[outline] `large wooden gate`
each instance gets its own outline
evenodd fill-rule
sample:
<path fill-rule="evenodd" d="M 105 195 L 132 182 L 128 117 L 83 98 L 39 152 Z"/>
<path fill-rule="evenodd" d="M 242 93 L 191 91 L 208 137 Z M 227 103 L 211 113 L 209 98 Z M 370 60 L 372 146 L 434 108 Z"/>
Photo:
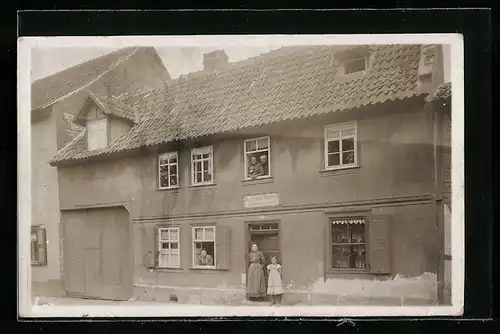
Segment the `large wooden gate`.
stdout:
<path fill-rule="evenodd" d="M 130 230 L 130 220 L 128 212 L 122 207 L 64 211 L 62 215 L 63 233 L 63 242 L 64 274 L 65 288 L 69 296 L 115 300 L 126 300 L 131 298 L 133 286 L 132 260 Z"/>

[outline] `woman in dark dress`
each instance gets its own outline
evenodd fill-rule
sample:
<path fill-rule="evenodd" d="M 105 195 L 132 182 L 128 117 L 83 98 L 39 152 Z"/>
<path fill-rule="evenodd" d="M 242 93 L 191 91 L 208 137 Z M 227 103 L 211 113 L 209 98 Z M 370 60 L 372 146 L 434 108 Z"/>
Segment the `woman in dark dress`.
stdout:
<path fill-rule="evenodd" d="M 265 258 L 263 253 L 258 250 L 258 246 L 254 243 L 252 246 L 251 252 L 249 254 L 249 263 L 247 285 L 247 298 L 257 298 L 266 296 L 266 290 L 264 274 L 263 269 L 265 265 Z"/>

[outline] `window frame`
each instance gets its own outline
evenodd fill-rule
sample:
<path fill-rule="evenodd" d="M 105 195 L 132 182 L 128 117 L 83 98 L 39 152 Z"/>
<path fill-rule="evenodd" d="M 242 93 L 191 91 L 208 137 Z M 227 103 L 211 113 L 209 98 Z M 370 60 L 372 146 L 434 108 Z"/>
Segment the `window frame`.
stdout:
<path fill-rule="evenodd" d="M 179 183 L 179 156 L 178 151 L 170 151 L 172 152 L 167 152 L 158 154 L 158 189 L 175 189 L 180 188 Z M 161 178 L 161 167 L 163 166 L 167 166 L 168 168 L 168 183 L 169 185 L 165 187 L 162 187 Z M 176 185 L 170 185 L 170 166 L 173 166 L 172 165 L 176 165 L 177 170 L 176 179 Z M 172 163 L 168 162 L 167 164 L 161 164 L 161 158 L 167 156 L 169 161 L 173 155 L 176 159 L 176 163 Z"/>
<path fill-rule="evenodd" d="M 108 119 L 104 117 L 104 118 L 95 119 L 93 120 L 89 120 L 87 123 L 87 150 L 90 151 L 94 151 L 106 148 L 109 144 L 109 124 Z M 102 147 L 91 148 L 89 144 L 89 137 L 93 135 L 91 134 L 90 129 L 90 124 L 96 124 L 98 123 L 105 123 L 105 145 Z"/>
<path fill-rule="evenodd" d="M 358 154 L 358 121 L 351 121 L 342 123 L 326 125 L 324 128 L 324 165 L 325 171 L 346 169 L 359 167 Z M 354 162 L 349 164 L 343 164 L 342 157 L 342 140 L 344 139 L 348 139 L 353 137 L 354 143 Z M 335 140 L 339 140 L 339 165 L 331 166 L 328 165 L 328 143 Z M 342 136 L 342 130 L 345 128 L 354 128 L 354 136 Z M 328 131 L 332 129 L 338 129 L 339 133 L 339 137 L 331 138 L 328 137 Z"/>
<path fill-rule="evenodd" d="M 327 272 L 342 273 L 370 273 L 370 265 L 369 258 L 370 260 L 369 247 L 369 220 L 367 215 L 346 214 L 341 216 L 328 216 L 328 245 L 328 267 Z M 342 245 L 342 243 L 333 244 L 332 235 L 332 231 L 334 224 L 333 222 L 340 220 L 363 220 L 364 229 L 365 261 L 365 268 L 337 268 L 333 266 L 333 247 Z M 344 245 L 351 245 L 354 243 L 344 243 Z"/>
<path fill-rule="evenodd" d="M 155 240 L 157 249 L 156 260 L 156 268 L 161 269 L 181 269 L 181 247 L 180 226 L 156 226 L 157 239 Z M 174 266 L 171 265 L 167 266 L 160 266 L 160 257 L 162 248 L 161 244 L 165 242 L 169 244 L 169 248 L 171 243 L 178 243 L 178 248 L 179 266 Z M 169 231 L 171 230 L 177 230 L 177 234 L 178 238 L 176 241 L 168 240 L 162 240 L 161 233 L 163 231 Z"/>
<path fill-rule="evenodd" d="M 215 180 L 214 169 L 214 153 L 213 146 L 212 145 L 196 148 L 191 149 L 190 164 L 191 182 L 191 186 L 199 186 L 210 185 L 214 184 Z M 195 173 L 194 162 L 197 161 L 201 161 L 203 168 L 203 162 L 208 161 L 209 165 L 208 171 L 211 176 L 211 180 L 209 181 L 195 182 Z M 193 157 L 196 154 L 207 154 L 208 151 L 209 156 L 208 160 L 206 159 L 204 158 L 195 160 Z M 204 174 L 202 170 L 202 178 Z"/>
<path fill-rule="evenodd" d="M 271 141 L 270 136 L 264 136 L 260 137 L 257 137 L 253 138 L 245 139 L 243 144 L 244 152 L 244 157 L 243 155 L 244 161 L 244 179 L 245 181 L 257 179 L 265 179 L 270 178 L 272 177 L 271 168 Z M 247 142 L 256 141 L 258 144 L 258 140 L 262 140 L 260 139 L 267 139 L 268 147 L 267 149 L 260 151 L 258 149 L 254 152 L 262 152 L 267 151 L 268 153 L 267 158 L 268 156 L 268 175 L 262 176 L 257 176 L 256 178 L 252 178 L 247 175 L 248 170 L 247 147 Z"/>
<path fill-rule="evenodd" d="M 30 255 L 31 265 L 34 266 L 46 266 L 48 265 L 47 242 L 47 232 L 45 227 L 39 226 L 33 226 L 31 227 L 30 236 L 30 250 L 32 245 L 33 240 L 32 239 L 34 233 L 36 236 L 35 243 L 36 241 L 37 249 L 37 258 L 35 262 L 32 255 L 31 257 Z M 40 245 L 39 236 L 39 231 L 42 231 L 44 239 L 44 243 Z M 43 260 L 40 260 L 40 247 L 43 247 L 44 252 L 44 256 Z"/>
<path fill-rule="evenodd" d="M 190 268 L 197 269 L 217 269 L 216 244 L 216 237 L 217 239 L 216 230 L 216 225 L 199 225 L 197 226 L 192 226 L 191 244 L 192 254 L 192 267 Z M 213 266 L 202 266 L 197 264 L 195 260 L 196 252 L 196 248 L 195 246 L 196 242 L 213 242 L 214 248 L 212 256 L 213 260 Z M 214 236 L 213 240 L 207 240 L 205 237 L 205 229 L 213 229 Z M 204 229 L 204 239 L 196 239 L 195 229 Z"/>
<path fill-rule="evenodd" d="M 370 57 L 371 56 L 367 55 L 365 56 L 357 57 L 342 61 L 342 75 L 345 76 L 353 75 L 363 73 L 370 69 Z M 346 71 L 346 67 L 349 64 L 364 58 L 365 62 L 365 66 L 363 70 L 352 72 L 347 73 Z"/>

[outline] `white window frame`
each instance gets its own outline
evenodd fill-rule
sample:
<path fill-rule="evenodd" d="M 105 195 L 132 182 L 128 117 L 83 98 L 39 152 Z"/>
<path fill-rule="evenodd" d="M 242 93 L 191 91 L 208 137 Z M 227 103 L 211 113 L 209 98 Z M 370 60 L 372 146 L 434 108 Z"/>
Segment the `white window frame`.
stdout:
<path fill-rule="evenodd" d="M 262 137 L 252 138 L 244 140 L 244 180 L 251 180 L 254 178 L 248 177 L 247 172 L 248 174 L 248 164 L 247 153 L 247 142 L 255 141 L 258 143 L 259 140 L 263 139 L 267 139 L 268 143 L 268 149 L 258 150 L 258 146 L 256 145 L 257 149 L 256 151 L 252 151 L 252 153 L 264 152 L 267 151 L 268 163 L 268 175 L 264 176 L 259 176 L 255 178 L 257 179 L 261 179 L 270 178 L 271 176 L 271 143 L 270 136 L 264 136 Z"/>
<path fill-rule="evenodd" d="M 349 122 L 325 126 L 324 133 L 324 158 L 325 170 L 335 170 L 359 167 L 358 162 L 358 146 L 357 141 L 358 129 L 358 125 L 356 121 L 351 121 L 353 122 Z M 343 164 L 342 157 L 343 150 L 342 149 L 342 139 L 349 139 L 354 138 L 354 163 L 347 164 Z M 338 139 L 339 143 L 339 165 L 333 166 L 328 166 L 328 145 L 329 141 L 333 141 Z M 342 130 L 347 130 L 349 129 L 354 129 L 354 135 L 342 136 Z M 329 130 L 332 131 L 339 131 L 339 136 L 329 138 L 328 135 Z"/>
<path fill-rule="evenodd" d="M 193 226 L 192 229 L 192 267 L 195 268 L 200 268 L 211 269 L 216 268 L 216 260 L 217 262 L 216 253 L 216 238 L 217 238 L 215 225 L 210 225 L 206 226 Z M 201 266 L 197 264 L 196 257 L 196 246 L 194 245 L 198 242 L 213 242 L 214 246 L 214 250 L 212 256 L 211 254 L 213 261 L 213 266 Z M 206 235 L 205 231 L 208 229 L 213 229 L 213 233 L 214 237 L 213 240 L 207 240 L 206 238 L 200 239 L 196 239 L 196 235 L 195 230 L 197 229 L 202 229 L 204 230 L 203 235 L 205 236 Z"/>
<path fill-rule="evenodd" d="M 158 249 L 157 258 L 158 268 L 180 268 L 181 266 L 181 254 L 180 235 L 180 231 L 179 227 L 158 227 L 158 239 L 157 241 L 158 245 Z M 179 262 L 178 265 L 173 265 L 161 266 L 160 263 L 160 257 L 162 250 L 162 244 L 164 243 L 168 243 L 169 247 L 168 249 L 171 250 L 171 244 L 173 243 L 177 243 L 177 246 Z M 171 239 L 167 240 L 162 239 L 162 231 L 168 231 L 170 236 L 170 231 L 176 231 L 177 233 L 177 237 L 176 241 Z"/>
<path fill-rule="evenodd" d="M 195 148 L 191 150 L 191 165 L 190 169 L 191 173 L 191 186 L 198 186 L 214 184 L 214 166 L 213 159 L 214 161 L 213 152 L 213 146 L 205 146 L 207 147 Z M 211 176 L 211 180 L 209 181 L 196 182 L 195 171 L 194 163 L 200 161 L 202 166 L 204 161 L 208 161 L 209 166 L 208 171 Z M 208 158 L 197 159 L 195 160 L 193 156 L 196 154 L 202 155 L 207 153 L 210 154 Z M 204 177 L 204 172 L 202 172 L 202 180 Z"/>
<path fill-rule="evenodd" d="M 174 152 L 168 152 L 159 154 L 158 157 L 158 185 L 159 189 L 172 189 L 179 188 L 179 156 L 177 151 L 172 151 Z M 162 187 L 161 178 L 161 167 L 163 166 L 167 166 L 168 174 L 167 172 L 168 186 L 164 187 Z M 175 165 L 177 169 L 176 178 L 176 185 L 171 185 L 170 182 L 170 167 L 172 166 Z M 170 163 L 170 161 L 169 160 L 173 157 L 177 158 L 175 163 Z M 166 159 L 168 160 L 167 164 L 162 164 L 161 161 L 162 159 Z"/>
<path fill-rule="evenodd" d="M 87 125 L 87 148 L 90 152 L 91 151 L 102 149 L 108 146 L 108 139 L 109 135 L 108 130 L 108 121 L 105 117 L 101 119 L 93 120 L 88 122 Z M 91 124 L 96 124 L 98 123 L 104 123 L 105 125 L 105 131 L 104 146 L 99 146 L 99 144 L 96 145 L 96 147 L 91 147 L 90 142 L 90 138 L 94 138 L 92 137 L 95 136 L 95 132 L 91 132 L 90 130 Z M 96 143 L 100 143 L 100 141 L 96 139 Z"/>
<path fill-rule="evenodd" d="M 370 66 L 370 57 L 368 56 L 364 56 L 362 57 L 358 57 L 346 60 L 342 62 L 342 74 L 345 76 L 361 73 L 362 73 L 368 70 Z M 364 59 L 365 61 L 365 67 L 363 70 L 354 72 L 347 73 L 346 70 L 346 66 L 350 63 L 360 60 L 360 59 Z"/>

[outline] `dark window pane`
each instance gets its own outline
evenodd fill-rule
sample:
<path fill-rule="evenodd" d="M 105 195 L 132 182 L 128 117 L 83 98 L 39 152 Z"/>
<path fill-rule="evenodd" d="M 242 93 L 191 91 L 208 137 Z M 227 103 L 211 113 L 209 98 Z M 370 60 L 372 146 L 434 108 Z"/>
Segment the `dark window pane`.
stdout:
<path fill-rule="evenodd" d="M 171 175 L 170 178 L 170 185 L 173 186 L 177 185 L 177 179 L 176 175 Z"/>
<path fill-rule="evenodd" d="M 161 165 L 169 163 L 167 162 L 169 161 L 165 158 L 162 158 L 161 157 L 160 162 Z"/>
<path fill-rule="evenodd" d="M 207 173 L 209 172 L 204 172 L 204 181 L 209 182 L 207 181 L 211 181 L 211 174 Z"/>
<path fill-rule="evenodd" d="M 202 173 L 200 172 L 198 173 L 196 173 L 196 182 L 202 182 Z"/>
<path fill-rule="evenodd" d="M 345 63 L 345 74 L 353 73 L 355 72 L 364 71 L 366 68 L 366 62 L 365 58 L 359 58 Z"/>
<path fill-rule="evenodd" d="M 171 167 L 170 165 L 170 172 L 171 176 L 172 174 L 176 174 L 177 172 L 177 167 L 176 165 L 172 165 Z"/>
<path fill-rule="evenodd" d="M 332 267 L 335 268 L 349 268 L 349 246 L 333 246 L 332 249 Z"/>
<path fill-rule="evenodd" d="M 339 156 L 339 154 L 329 154 L 328 157 L 328 166 L 335 166 L 340 165 Z"/>
<path fill-rule="evenodd" d="M 195 169 L 197 172 L 201 172 L 202 170 L 201 166 L 202 166 L 201 162 L 196 162 L 195 165 L 196 163 L 195 167 L 196 165 Z"/>
<path fill-rule="evenodd" d="M 205 159 L 209 158 L 209 154 L 207 153 L 208 154 L 203 154 L 203 158 Z"/>
<path fill-rule="evenodd" d="M 332 242 L 335 243 L 344 243 L 349 242 L 349 234 L 348 225 L 346 224 L 332 224 Z"/>
<path fill-rule="evenodd" d="M 203 161 L 203 169 L 204 171 L 208 171 L 208 161 Z"/>
<path fill-rule="evenodd" d="M 329 141 L 328 144 L 328 153 L 335 153 L 339 152 L 339 141 L 337 140 L 333 141 Z"/>
<path fill-rule="evenodd" d="M 178 243 L 172 243 L 170 244 L 171 248 L 172 249 L 178 249 Z"/>
<path fill-rule="evenodd" d="M 160 166 L 160 173 L 162 174 L 167 172 L 168 168 L 167 166 Z"/>
<path fill-rule="evenodd" d="M 350 151 L 354 150 L 354 138 L 350 138 L 346 139 L 343 139 L 342 142 L 342 150 L 345 151 Z"/>
<path fill-rule="evenodd" d="M 347 152 L 343 153 L 343 164 L 353 164 L 354 162 L 354 152 Z"/>
<path fill-rule="evenodd" d="M 168 243 L 163 243 L 161 244 L 162 248 L 163 249 L 168 249 Z"/>
<path fill-rule="evenodd" d="M 350 225 L 351 235 L 351 242 L 356 243 L 364 243 L 365 241 L 365 225 L 363 224 L 352 224 Z"/>
<path fill-rule="evenodd" d="M 177 161 L 177 157 L 176 156 L 172 156 L 169 161 L 171 163 L 176 163 Z"/>

